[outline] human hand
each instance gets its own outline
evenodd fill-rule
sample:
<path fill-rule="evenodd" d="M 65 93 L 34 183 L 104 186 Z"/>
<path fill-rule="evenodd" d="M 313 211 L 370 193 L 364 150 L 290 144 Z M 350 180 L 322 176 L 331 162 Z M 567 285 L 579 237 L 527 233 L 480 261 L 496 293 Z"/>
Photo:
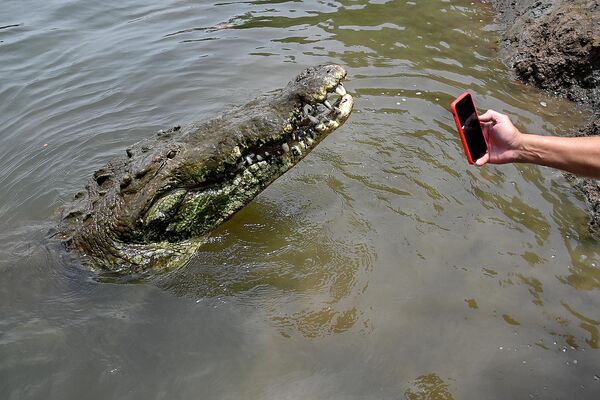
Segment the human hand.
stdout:
<path fill-rule="evenodd" d="M 474 162 L 478 166 L 482 166 L 487 163 L 498 164 L 503 164 L 517 161 L 518 157 L 518 152 L 522 146 L 522 134 L 512 123 L 508 116 L 489 109 L 488 111 L 480 116 L 479 120 L 482 124 L 484 135 L 486 136 L 489 148 L 485 155 Z"/>

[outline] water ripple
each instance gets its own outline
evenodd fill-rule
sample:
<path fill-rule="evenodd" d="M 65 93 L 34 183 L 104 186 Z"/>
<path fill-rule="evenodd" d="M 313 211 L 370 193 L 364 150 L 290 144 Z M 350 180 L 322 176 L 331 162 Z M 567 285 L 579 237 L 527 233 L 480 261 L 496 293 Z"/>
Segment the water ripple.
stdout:
<path fill-rule="evenodd" d="M 557 133 L 574 129 L 587 116 L 569 103 L 515 82 L 498 58 L 491 7 L 468 1 L 264 1 L 206 2 L 171 0 L 155 4 L 139 1 L 8 1 L 0 5 L 0 188 L 0 305 L 0 370 L 8 398 L 59 396 L 68 398 L 91 392 L 103 398 L 130 397 L 133 386 L 137 397 L 156 397 L 157 392 L 185 398 L 288 398 L 290 386 L 306 397 L 355 398 L 414 396 L 421 388 L 451 392 L 457 397 L 523 397 L 532 386 L 550 385 L 558 397 L 585 383 L 582 398 L 593 390 L 598 341 L 598 301 L 600 252 L 587 230 L 584 203 L 559 173 L 529 165 L 489 166 L 479 170 L 467 164 L 447 106 L 464 89 L 473 92 L 480 110 L 491 108 L 508 113 L 524 132 Z M 338 62 L 350 70 L 346 87 L 356 98 L 355 110 L 349 122 L 214 233 L 189 266 L 140 285 L 101 284 L 48 237 L 61 204 L 82 188 L 93 172 L 128 146 L 167 126 L 205 119 L 268 90 L 281 87 L 307 65 Z M 510 385 L 510 394 L 485 382 L 500 373 Z M 73 382 L 85 382 L 83 393 Z"/>

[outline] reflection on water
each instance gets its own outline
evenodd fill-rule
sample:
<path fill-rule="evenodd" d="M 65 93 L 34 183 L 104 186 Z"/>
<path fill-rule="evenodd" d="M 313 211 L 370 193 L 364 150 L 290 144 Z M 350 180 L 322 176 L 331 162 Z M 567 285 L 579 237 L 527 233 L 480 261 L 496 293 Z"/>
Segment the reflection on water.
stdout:
<path fill-rule="evenodd" d="M 561 173 L 529 165 L 488 166 L 480 170 L 467 165 L 447 105 L 464 90 L 470 90 L 480 111 L 491 108 L 508 113 L 523 131 L 552 134 L 571 131 L 586 120 L 586 115 L 571 104 L 515 82 L 497 57 L 497 37 L 490 6 L 463 0 L 415 1 L 236 1 L 228 2 L 166 1 L 156 5 L 136 0 L 106 2 L 9 0 L 0 5 L 0 186 L 0 389 L 6 398 L 284 398 L 347 399 L 380 398 L 598 398 L 600 383 L 598 353 L 600 266 L 598 244 L 589 235 L 584 203 Z M 355 95 L 356 108 L 348 123 L 218 230 L 187 267 L 157 277 L 152 283 L 122 285 L 102 283 L 47 239 L 57 208 L 83 186 L 92 173 L 129 145 L 164 127 L 203 119 L 283 84 L 309 64 L 341 62 L 349 69 L 347 89 Z"/>
<path fill-rule="evenodd" d="M 300 195 L 295 198 L 297 205 L 280 209 L 274 204 L 253 203 L 214 233 L 211 243 L 205 246 L 192 263 L 184 268 L 160 279 L 160 286 L 177 294 L 196 298 L 217 297 L 224 300 L 233 299 L 242 306 L 262 309 L 282 335 L 288 337 L 297 333 L 310 337 L 345 332 L 360 321 L 360 329 L 368 328 L 368 321 L 363 310 L 358 307 L 360 295 L 367 289 L 367 277 L 375 259 L 373 246 L 361 239 L 370 229 L 367 221 L 351 218 L 344 218 L 336 213 L 323 214 L 319 222 L 306 220 L 307 215 L 319 214 L 319 210 L 301 201 Z M 290 199 L 282 204 L 293 204 L 294 200 Z"/>
<path fill-rule="evenodd" d="M 564 308 L 576 318 L 580 322 L 578 326 L 589 333 L 589 337 L 584 340 L 590 347 L 594 349 L 598 349 L 598 326 L 600 325 L 600 321 L 591 319 L 574 310 L 566 304 L 563 303 Z M 574 347 L 578 347 L 573 340 L 573 343 L 569 343 Z"/>
<path fill-rule="evenodd" d="M 439 377 L 435 374 L 430 374 L 428 375 L 424 375 L 417 378 L 414 383 L 414 388 L 406 390 L 404 394 L 408 400 L 453 400 L 454 398 L 448 389 L 448 385 Z"/>

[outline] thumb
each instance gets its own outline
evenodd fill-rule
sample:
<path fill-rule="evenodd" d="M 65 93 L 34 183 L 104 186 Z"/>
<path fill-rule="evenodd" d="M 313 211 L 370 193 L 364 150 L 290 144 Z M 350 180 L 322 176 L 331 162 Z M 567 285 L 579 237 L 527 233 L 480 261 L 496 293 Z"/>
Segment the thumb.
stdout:
<path fill-rule="evenodd" d="M 475 162 L 476 166 L 480 167 L 486 164 L 489 160 L 490 156 L 489 157 L 489 152 L 486 152 L 484 155 Z"/>

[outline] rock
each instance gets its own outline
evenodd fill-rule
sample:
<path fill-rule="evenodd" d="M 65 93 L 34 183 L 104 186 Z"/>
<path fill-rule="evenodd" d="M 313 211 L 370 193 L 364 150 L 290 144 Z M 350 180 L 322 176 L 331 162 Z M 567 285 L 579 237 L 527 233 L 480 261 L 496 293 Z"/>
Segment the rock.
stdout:
<path fill-rule="evenodd" d="M 514 70 L 519 79 L 579 103 L 588 104 L 600 111 L 600 0 L 490 0 L 500 13 L 500 21 L 504 28 L 500 54 L 505 63 Z"/>

